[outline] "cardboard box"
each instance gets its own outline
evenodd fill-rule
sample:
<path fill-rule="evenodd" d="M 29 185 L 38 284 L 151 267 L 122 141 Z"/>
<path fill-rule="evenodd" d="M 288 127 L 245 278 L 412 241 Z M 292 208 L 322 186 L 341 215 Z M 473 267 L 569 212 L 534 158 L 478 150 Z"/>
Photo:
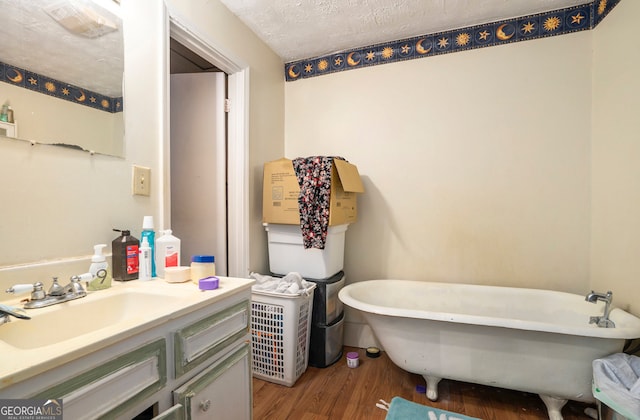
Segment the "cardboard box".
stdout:
<path fill-rule="evenodd" d="M 263 190 L 263 223 L 300 225 L 298 199 L 300 189 L 291 159 L 282 158 L 278 160 L 265 163 L 264 167 Z M 364 189 L 356 166 L 343 160 L 335 159 L 332 171 L 331 180 L 329 226 L 353 223 L 357 220 L 357 193 L 363 193 Z"/>

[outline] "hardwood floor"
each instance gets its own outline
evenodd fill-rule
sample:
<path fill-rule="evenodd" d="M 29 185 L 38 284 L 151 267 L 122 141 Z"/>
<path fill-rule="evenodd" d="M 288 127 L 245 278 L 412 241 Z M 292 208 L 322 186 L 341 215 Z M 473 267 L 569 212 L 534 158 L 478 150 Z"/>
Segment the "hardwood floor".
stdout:
<path fill-rule="evenodd" d="M 420 375 L 410 374 L 395 366 L 384 353 L 377 359 L 367 358 L 363 349 L 345 347 L 344 354 L 349 351 L 359 351 L 360 367 L 353 369 L 347 367 L 345 357 L 331 366 L 324 369 L 309 367 L 292 388 L 253 378 L 253 418 L 257 420 L 336 420 L 340 419 L 359 420 L 384 420 L 387 412 L 375 406 L 380 398 L 390 403 L 392 397 L 397 396 L 422 404 L 486 420 L 529 420 L 548 419 L 546 408 L 538 395 L 442 379 L 439 385 L 439 399 L 435 402 L 428 401 L 425 394 L 416 391 L 416 385 L 425 386 L 424 380 Z M 571 401 L 561 410 L 565 420 L 578 420 L 591 419 L 582 411 L 589 405 Z"/>

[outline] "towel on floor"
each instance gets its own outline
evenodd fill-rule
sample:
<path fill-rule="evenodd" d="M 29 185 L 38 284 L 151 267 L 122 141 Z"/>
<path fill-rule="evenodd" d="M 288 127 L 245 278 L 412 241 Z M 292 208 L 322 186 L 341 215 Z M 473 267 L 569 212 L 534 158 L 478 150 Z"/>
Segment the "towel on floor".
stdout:
<path fill-rule="evenodd" d="M 384 404 L 377 404 L 378 407 L 389 410 L 385 420 L 472 420 L 479 420 L 479 419 L 439 409 L 423 405 L 406 400 L 400 397 L 393 397 L 390 405 L 381 400 Z M 388 404 L 388 408 L 384 407 Z"/>
<path fill-rule="evenodd" d="M 594 397 L 601 401 L 611 408 L 628 418 L 640 418 L 640 358 L 636 356 L 630 355 L 623 353 L 616 353 L 601 359 L 597 359 L 592 362 L 593 374 L 593 391 Z"/>
<path fill-rule="evenodd" d="M 329 219 L 331 176 L 334 158 L 344 160 L 340 157 L 313 156 L 304 158 L 296 158 L 292 162 L 300 188 L 298 201 L 300 216 L 300 223 L 303 239 L 303 244 L 305 249 L 311 248 L 324 249 L 326 241 Z"/>
<path fill-rule="evenodd" d="M 300 274 L 296 272 L 291 272 L 281 278 L 264 275 L 252 272 L 249 276 L 257 281 L 252 287 L 252 290 L 292 295 L 303 295 L 308 296 L 316 284 L 305 280 L 304 280 Z"/>

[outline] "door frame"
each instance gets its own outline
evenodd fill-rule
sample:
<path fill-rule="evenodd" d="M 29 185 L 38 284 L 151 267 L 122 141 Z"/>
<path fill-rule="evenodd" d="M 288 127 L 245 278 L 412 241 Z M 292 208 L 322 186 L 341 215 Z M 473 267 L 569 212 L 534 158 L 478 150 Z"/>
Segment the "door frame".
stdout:
<path fill-rule="evenodd" d="M 173 38 L 213 64 L 227 74 L 228 88 L 228 98 L 231 104 L 227 117 L 227 227 L 228 249 L 228 276 L 246 278 L 249 274 L 249 179 L 248 175 L 249 161 L 248 157 L 249 143 L 249 68 L 246 63 L 232 56 L 208 37 L 201 33 L 186 19 L 173 10 L 165 3 L 166 13 L 165 86 L 168 98 L 165 104 L 165 115 L 169 116 L 170 96 L 169 39 Z M 164 192 L 161 211 L 163 220 L 171 220 L 170 157 L 170 135 L 165 135 L 160 160 L 163 167 L 161 173 Z M 165 133 L 170 133 L 168 116 L 165 120 L 166 128 Z"/>

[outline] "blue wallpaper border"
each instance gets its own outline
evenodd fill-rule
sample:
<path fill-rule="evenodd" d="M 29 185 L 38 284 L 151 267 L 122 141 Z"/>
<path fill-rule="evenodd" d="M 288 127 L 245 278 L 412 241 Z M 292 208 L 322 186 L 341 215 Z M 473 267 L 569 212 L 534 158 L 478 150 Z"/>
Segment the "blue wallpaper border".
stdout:
<path fill-rule="evenodd" d="M 621 0 L 595 0 L 583 5 L 542 13 L 453 30 L 435 33 L 348 50 L 318 57 L 285 63 L 285 78 L 287 82 L 344 71 L 407 60 L 430 57 L 455 52 L 501 45 L 516 42 L 561 35 L 595 28 L 602 20 Z"/>
<path fill-rule="evenodd" d="M 0 82 L 4 82 L 11 85 L 27 89 L 51 96 L 77 104 L 112 113 L 123 112 L 123 97 L 112 98 L 77 86 L 56 80 L 6 63 L 0 62 Z"/>

